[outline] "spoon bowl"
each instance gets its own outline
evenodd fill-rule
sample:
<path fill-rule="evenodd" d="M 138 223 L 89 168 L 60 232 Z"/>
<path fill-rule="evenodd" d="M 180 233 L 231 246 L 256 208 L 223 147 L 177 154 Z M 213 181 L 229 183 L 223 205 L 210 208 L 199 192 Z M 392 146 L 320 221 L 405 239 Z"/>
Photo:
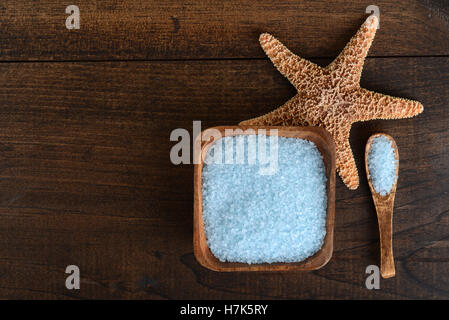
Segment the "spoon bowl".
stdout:
<path fill-rule="evenodd" d="M 393 224 L 393 212 L 399 169 L 399 155 L 397 146 L 395 140 L 390 136 L 383 133 L 371 135 L 366 144 L 365 153 L 365 168 L 368 182 L 377 214 L 378 220 L 380 239 L 381 265 L 381 274 L 383 278 L 395 277 L 395 268 L 392 244 Z M 395 177 L 396 175 L 395 181 L 389 193 L 383 196 L 374 189 L 368 163 L 368 157 L 370 153 L 373 140 L 381 136 L 386 137 L 392 144 L 396 160 Z"/>

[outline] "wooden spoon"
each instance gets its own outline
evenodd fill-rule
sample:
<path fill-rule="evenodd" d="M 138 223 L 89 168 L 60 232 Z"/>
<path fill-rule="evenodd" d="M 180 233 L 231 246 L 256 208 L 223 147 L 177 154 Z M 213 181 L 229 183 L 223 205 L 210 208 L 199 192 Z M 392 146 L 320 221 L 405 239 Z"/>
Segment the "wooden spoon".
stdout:
<path fill-rule="evenodd" d="M 397 184 L 399 165 L 399 157 L 397 145 L 392 137 L 386 134 L 380 133 L 371 136 L 367 142 L 365 150 L 365 166 L 368 183 L 370 188 L 377 213 L 380 237 L 381 267 L 381 274 L 383 278 L 395 277 L 395 270 L 392 244 L 393 222 L 393 214 L 394 202 Z M 384 136 L 393 143 L 392 144 L 397 162 L 396 167 L 396 180 L 390 192 L 384 196 L 377 193 L 373 187 L 368 164 L 368 157 L 373 139 L 380 136 Z"/>

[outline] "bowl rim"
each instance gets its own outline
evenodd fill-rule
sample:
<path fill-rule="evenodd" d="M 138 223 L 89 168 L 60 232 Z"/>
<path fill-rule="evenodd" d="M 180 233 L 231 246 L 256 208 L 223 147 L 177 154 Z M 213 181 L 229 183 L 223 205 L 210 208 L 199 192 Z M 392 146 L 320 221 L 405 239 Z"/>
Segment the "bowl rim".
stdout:
<path fill-rule="evenodd" d="M 328 263 L 332 256 L 333 250 L 333 242 L 335 207 L 335 147 L 334 142 L 330 134 L 324 129 L 320 127 L 295 127 L 273 126 L 216 126 L 204 130 L 195 138 L 195 145 L 201 146 L 200 151 L 194 154 L 194 201 L 193 240 L 194 254 L 196 259 L 202 266 L 214 271 L 224 272 L 241 271 L 301 271 L 316 270 L 321 268 Z M 265 130 L 264 134 L 270 136 L 274 128 L 279 136 L 282 137 L 305 139 L 314 142 L 321 154 L 326 168 L 327 209 L 326 218 L 326 235 L 321 249 L 311 256 L 300 262 L 278 263 L 268 263 L 252 264 L 233 262 L 222 262 L 213 255 L 207 244 L 205 235 L 202 211 L 202 179 L 203 155 L 213 143 L 219 140 L 203 141 L 202 136 L 210 136 L 211 130 L 218 130 L 221 135 L 220 139 L 226 136 L 245 135 L 257 134 L 261 130 Z M 247 129 L 253 129 L 253 132 Z"/>

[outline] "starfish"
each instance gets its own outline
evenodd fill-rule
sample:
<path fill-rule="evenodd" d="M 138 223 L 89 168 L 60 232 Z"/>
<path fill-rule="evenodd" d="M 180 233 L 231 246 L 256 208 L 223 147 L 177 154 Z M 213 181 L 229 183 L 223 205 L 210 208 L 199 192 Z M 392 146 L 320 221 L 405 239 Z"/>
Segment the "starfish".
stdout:
<path fill-rule="evenodd" d="M 299 91 L 296 95 L 279 108 L 263 116 L 241 122 L 240 125 L 257 125 L 320 126 L 326 129 L 333 137 L 336 147 L 336 168 L 345 185 L 351 189 L 357 189 L 359 182 L 358 172 L 349 141 L 349 136 L 352 123 L 377 119 L 396 119 L 413 117 L 423 111 L 423 105 L 416 101 L 380 94 L 360 87 L 360 80 L 365 58 L 375 36 L 378 20 L 374 14 L 366 19 L 358 31 L 335 60 L 325 67 L 321 67 L 290 52 L 284 45 L 271 35 L 266 33 L 260 35 L 259 41 L 266 54 L 277 68 L 292 84 Z"/>

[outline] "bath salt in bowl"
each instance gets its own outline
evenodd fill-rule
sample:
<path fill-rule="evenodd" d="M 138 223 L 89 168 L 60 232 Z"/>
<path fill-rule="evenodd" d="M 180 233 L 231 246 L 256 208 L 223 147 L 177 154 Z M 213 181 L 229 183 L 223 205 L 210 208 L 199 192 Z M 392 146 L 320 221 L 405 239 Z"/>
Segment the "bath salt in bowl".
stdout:
<path fill-rule="evenodd" d="M 199 163 L 195 165 L 195 194 L 194 249 L 197 260 L 204 266 L 216 271 L 263 270 L 311 270 L 321 268 L 332 256 L 335 191 L 335 153 L 332 139 L 322 128 L 280 127 L 216 127 L 202 132 L 203 140 Z M 214 136 L 214 140 L 210 141 L 206 138 Z"/>

